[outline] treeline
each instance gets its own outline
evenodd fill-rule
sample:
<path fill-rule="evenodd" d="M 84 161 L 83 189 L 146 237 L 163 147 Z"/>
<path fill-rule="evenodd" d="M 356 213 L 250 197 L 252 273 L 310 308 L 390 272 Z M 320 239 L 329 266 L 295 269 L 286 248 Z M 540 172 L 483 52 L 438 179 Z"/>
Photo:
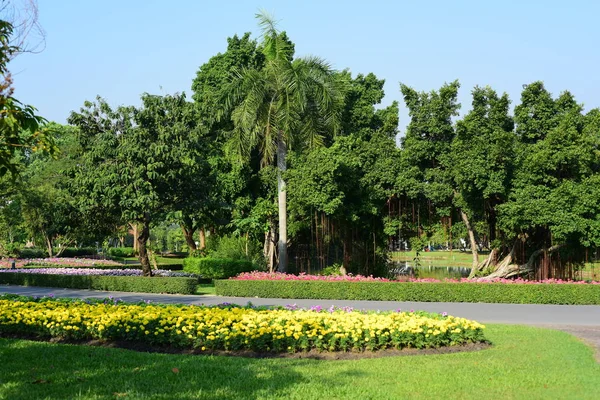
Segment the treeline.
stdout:
<path fill-rule="evenodd" d="M 44 245 L 51 254 L 57 245 L 87 245 L 133 232 L 143 269 L 151 275 L 146 247 L 152 247 L 151 230 L 182 229 L 181 246 L 192 253 L 203 253 L 208 241 L 223 237 L 224 243 L 237 242 L 241 256 L 262 262 L 266 268 L 294 272 L 314 272 L 332 266 L 351 273 L 386 275 L 389 250 L 399 248 L 458 247 L 462 240 L 473 254 L 473 274 L 497 277 L 526 276 L 533 278 L 570 277 L 600 245 L 600 110 L 585 111 L 568 91 L 553 97 L 539 81 L 525 86 L 512 114 L 510 98 L 487 87 L 474 87 L 470 111 L 459 117 L 458 82 L 451 82 L 432 92 L 419 92 L 406 85 L 399 85 L 411 120 L 397 147 L 399 103 L 381 108 L 384 80 L 371 74 L 353 76 L 347 71 L 334 71 L 323 59 L 295 57 L 293 43 L 263 15 L 259 21 L 264 30 L 258 43 L 247 34 L 228 38 L 227 49 L 200 67 L 192 83 L 192 99 L 180 94 L 161 96 L 143 94 L 141 106 L 112 107 L 100 97 L 70 114 L 68 125 L 48 124 L 61 151 L 58 156 L 27 152 L 17 154 L 19 174 L 5 174 L 0 219 L 3 249 L 30 241 Z"/>

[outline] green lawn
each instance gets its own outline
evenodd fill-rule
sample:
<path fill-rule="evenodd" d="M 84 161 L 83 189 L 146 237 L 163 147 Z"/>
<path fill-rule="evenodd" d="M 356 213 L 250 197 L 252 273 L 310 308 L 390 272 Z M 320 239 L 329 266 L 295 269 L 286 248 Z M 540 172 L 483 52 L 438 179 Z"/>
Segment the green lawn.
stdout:
<path fill-rule="evenodd" d="M 470 252 L 463 252 L 456 250 L 451 252 L 447 251 L 420 252 L 419 257 L 421 265 L 425 266 L 442 267 L 466 267 L 471 268 L 472 264 L 472 256 Z M 391 256 L 394 261 L 408 262 L 412 264 L 415 257 L 415 251 L 407 251 L 405 252 L 392 252 Z M 488 255 L 484 252 L 480 254 L 480 258 Z"/>
<path fill-rule="evenodd" d="M 593 350 L 566 333 L 523 326 L 489 325 L 486 334 L 495 346 L 480 352 L 340 361 L 323 361 L 299 359 L 258 359 L 211 356 L 195 356 L 139 353 L 118 349 L 52 344 L 20 340 L 0 339 L 0 399 L 26 399 L 196 399 L 414 399 L 597 399 L 600 385 L 600 365 L 593 359 Z"/>
<path fill-rule="evenodd" d="M 214 283 L 209 283 L 211 284 L 199 284 L 196 291 L 196 294 L 203 295 L 216 295 L 216 292 Z"/>

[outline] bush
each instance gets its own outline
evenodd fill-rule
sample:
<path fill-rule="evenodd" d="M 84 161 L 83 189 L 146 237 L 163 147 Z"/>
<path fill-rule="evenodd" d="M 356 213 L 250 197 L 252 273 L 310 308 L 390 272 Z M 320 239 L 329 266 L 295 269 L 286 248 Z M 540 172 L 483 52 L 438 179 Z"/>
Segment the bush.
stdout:
<path fill-rule="evenodd" d="M 20 252 L 19 257 L 23 259 L 32 259 L 43 258 L 47 257 L 47 253 L 45 250 L 37 248 L 24 248 L 20 250 Z"/>
<path fill-rule="evenodd" d="M 194 294 L 198 283 L 198 279 L 192 278 L 168 277 L 170 278 L 156 277 L 120 276 L 88 276 L 66 275 L 11 273 L 5 272 L 0 274 L 0 283 L 27 286 L 33 286 L 98 290 L 132 292 L 149 293 Z"/>
<path fill-rule="evenodd" d="M 114 257 L 122 258 L 135 256 L 135 252 L 133 248 L 134 247 L 118 247 L 114 248 L 108 248 L 107 252 L 109 256 Z"/>
<path fill-rule="evenodd" d="M 223 279 L 235 276 L 241 273 L 253 271 L 257 268 L 252 262 L 244 260 L 219 259 L 207 258 L 198 258 L 190 257 L 183 260 L 183 270 L 186 272 L 198 274 L 204 278 L 213 279 Z"/>
<path fill-rule="evenodd" d="M 67 258 L 76 257 L 93 256 L 97 255 L 97 249 L 93 247 L 84 247 L 78 248 L 70 247 L 68 248 L 67 248 L 61 253 L 59 257 L 63 257 Z"/>
<path fill-rule="evenodd" d="M 208 237 L 207 244 L 205 251 L 207 257 L 215 259 L 240 260 L 250 261 L 258 265 L 264 265 L 264 260 L 263 251 L 261 245 L 255 240 L 235 235 L 230 235 L 218 237 L 212 235 Z"/>
<path fill-rule="evenodd" d="M 373 351 L 391 348 L 423 348 L 449 346 L 484 341 L 483 326 L 474 321 L 431 313 L 366 313 L 343 310 L 325 310 L 302 312 L 281 309 L 273 310 L 258 310 L 248 307 L 182 307 L 175 305 L 130 305 L 112 301 L 90 304 L 78 301 L 51 300 L 47 299 L 14 301 L 0 297 L 0 333 L 31 335 L 44 338 L 53 337 L 76 339 L 130 340 L 135 342 L 207 350 L 246 350 L 277 353 L 316 350 L 321 351 Z M 78 315 L 77 320 L 65 320 L 64 315 Z"/>
<path fill-rule="evenodd" d="M 590 284 L 513 284 L 491 283 L 451 283 L 383 282 L 341 282 L 319 281 L 273 281 L 219 280 L 215 282 L 216 295 L 229 296 L 274 298 L 321 299 L 397 301 L 496 303 L 535 304 L 600 305 L 600 285 Z"/>

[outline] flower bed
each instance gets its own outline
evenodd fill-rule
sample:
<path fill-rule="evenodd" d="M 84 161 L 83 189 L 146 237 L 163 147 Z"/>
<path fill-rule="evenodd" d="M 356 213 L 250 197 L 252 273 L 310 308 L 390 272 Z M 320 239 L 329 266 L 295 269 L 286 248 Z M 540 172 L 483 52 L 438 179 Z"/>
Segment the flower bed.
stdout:
<path fill-rule="evenodd" d="M 62 267 L 75 267 L 79 268 L 84 267 L 118 267 L 123 265 L 111 260 L 92 259 L 80 258 L 38 258 L 36 259 L 19 259 L 15 260 L 15 265 L 17 268 L 21 268 L 29 266 Z M 5 259 L 0 261 L 0 268 L 11 268 L 11 260 Z"/>
<path fill-rule="evenodd" d="M 350 309 L 305 310 L 281 309 L 258 309 L 235 306 L 208 307 L 165 305 L 130 305 L 113 302 L 89 304 L 82 301 L 60 301 L 48 299 L 38 300 L 31 299 L 15 300 L 0 297 L 0 334 L 33 335 L 42 338 L 125 340 L 150 344 L 207 350 L 249 350 L 259 352 L 292 352 L 313 350 L 326 351 L 353 351 L 451 346 L 485 341 L 483 333 L 484 326 L 476 322 L 456 317 L 420 312 L 404 312 L 370 313 L 354 311 Z"/>
<path fill-rule="evenodd" d="M 442 280 L 431 278 L 416 278 L 404 277 L 400 280 L 395 280 L 384 278 L 377 278 L 370 276 L 353 275 L 349 274 L 344 276 L 329 276 L 311 275 L 302 273 L 297 275 L 275 272 L 271 273 L 267 272 L 253 271 L 255 272 L 242 273 L 230 279 L 234 280 L 253 281 L 257 280 L 282 281 L 315 281 L 338 282 L 400 282 L 427 283 L 494 283 L 517 284 L 593 284 L 600 285 L 600 281 L 577 281 L 554 279 L 550 279 L 538 281 L 525 280 L 521 278 L 509 279 L 463 278 L 449 278 Z"/>
<path fill-rule="evenodd" d="M 519 282 L 504 283 L 496 282 L 421 281 L 405 282 L 361 280 L 352 281 L 321 279 L 292 279 L 259 280 L 241 279 L 215 280 L 216 294 L 224 296 L 276 298 L 362 300 L 397 301 L 499 303 L 534 304 L 561 304 L 600 305 L 600 285 L 561 282 L 538 284 Z"/>
<path fill-rule="evenodd" d="M 68 275 L 91 276 L 142 276 L 142 269 L 107 269 L 85 268 L 67 268 L 43 268 L 27 269 L 23 268 L 11 269 L 0 269 L 0 273 L 12 273 L 35 274 Z M 198 275 L 190 273 L 165 270 L 153 270 L 153 274 L 156 276 L 167 277 L 198 277 Z"/>

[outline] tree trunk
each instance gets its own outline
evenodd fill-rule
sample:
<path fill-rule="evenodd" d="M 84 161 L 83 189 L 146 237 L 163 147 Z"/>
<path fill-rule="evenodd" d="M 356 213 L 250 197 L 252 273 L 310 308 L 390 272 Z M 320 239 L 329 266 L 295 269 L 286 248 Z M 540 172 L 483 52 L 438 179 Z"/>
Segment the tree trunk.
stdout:
<path fill-rule="evenodd" d="M 479 263 L 477 267 L 471 269 L 469 276 L 469 278 L 473 278 L 477 276 L 481 272 L 485 271 L 487 269 L 491 266 L 495 266 L 497 264 L 497 260 L 499 249 L 493 248 L 487 258 L 483 262 Z"/>
<path fill-rule="evenodd" d="M 203 227 L 199 229 L 199 249 L 201 250 L 205 249 L 206 245 L 206 233 L 204 227 Z"/>
<path fill-rule="evenodd" d="M 277 173 L 278 183 L 278 200 L 279 222 L 278 258 L 278 270 L 281 272 L 287 272 L 288 261 L 287 254 L 287 213 L 286 184 L 283 178 L 283 173 L 287 170 L 286 162 L 287 146 L 284 140 L 282 132 L 279 132 L 277 142 L 277 165 L 278 169 Z"/>
<path fill-rule="evenodd" d="M 535 272 L 534 261 L 543 253 L 550 254 L 560 249 L 564 245 L 554 245 L 547 249 L 545 248 L 539 249 L 533 252 L 526 263 L 521 265 L 513 263 L 515 256 L 516 246 L 517 242 L 516 241 L 509 255 L 500 263 L 498 265 L 495 271 L 484 278 L 488 279 L 509 278 Z"/>
<path fill-rule="evenodd" d="M 139 259 L 142 267 L 143 275 L 148 277 L 152 276 L 152 272 L 148 255 L 147 247 L 147 243 L 150 235 L 150 231 L 149 227 L 150 223 L 150 216 L 146 213 L 143 221 L 142 228 L 139 232 L 137 239 Z M 136 231 L 138 230 L 136 226 Z"/>
<path fill-rule="evenodd" d="M 52 242 L 49 236 L 45 234 L 44 233 L 44 238 L 46 242 L 48 254 L 49 257 L 53 257 L 54 256 Z"/>
<path fill-rule="evenodd" d="M 138 253 L 139 255 L 138 236 L 138 227 L 137 222 L 132 222 L 134 223 L 130 223 L 131 227 L 133 231 L 133 249 L 134 253 Z"/>
<path fill-rule="evenodd" d="M 265 232 L 265 239 L 263 251 L 264 251 L 264 256 L 267 263 L 267 267 L 270 273 L 274 272 L 274 253 L 275 237 L 273 230 L 273 228 L 270 223 L 268 232 Z"/>
<path fill-rule="evenodd" d="M 185 215 L 182 219 L 181 227 L 190 253 L 194 252 L 197 248 L 194 238 L 194 234 L 195 230 L 193 222 L 191 218 Z"/>
<path fill-rule="evenodd" d="M 460 210 L 460 214 L 463 221 L 467 229 L 470 242 L 472 255 L 473 259 L 472 264 L 472 268 L 475 269 L 479 266 L 478 250 L 477 245 L 475 238 L 475 234 L 467 215 L 461 208 Z"/>

